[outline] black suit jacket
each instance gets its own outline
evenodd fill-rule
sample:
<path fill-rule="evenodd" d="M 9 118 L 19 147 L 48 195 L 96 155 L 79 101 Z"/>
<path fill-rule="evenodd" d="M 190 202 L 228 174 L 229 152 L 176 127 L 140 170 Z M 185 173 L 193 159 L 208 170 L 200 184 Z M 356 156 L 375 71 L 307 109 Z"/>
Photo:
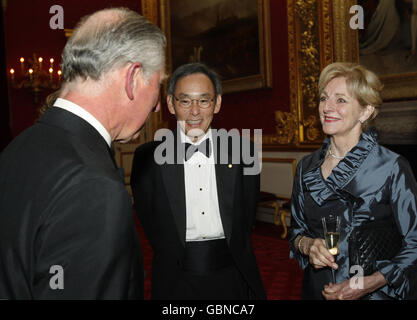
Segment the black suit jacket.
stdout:
<path fill-rule="evenodd" d="M 0 298 L 7 299 L 114 299 L 143 298 L 143 259 L 135 227 L 132 205 L 122 179 L 110 155 L 108 145 L 96 130 L 84 120 L 65 110 L 53 107 L 39 121 L 16 138 L 3 152 L 0 157 Z M 55 265 L 62 266 L 64 273 L 64 288 L 52 290 L 50 283 L 58 283 L 54 277 L 59 274 L 50 267 Z"/>
<path fill-rule="evenodd" d="M 133 164 L 131 180 L 135 207 L 146 235 L 154 251 L 152 270 L 152 299 L 170 299 L 170 294 L 178 281 L 185 250 L 186 220 L 186 206 L 184 172 L 184 164 L 167 164 L 159 165 L 154 160 L 154 151 L 161 142 L 151 142 L 138 147 L 135 153 Z M 257 203 L 259 195 L 259 175 L 243 175 L 243 164 L 219 164 L 220 154 L 214 149 L 214 155 L 217 159 L 215 168 L 220 212 L 221 219 L 228 245 L 237 267 L 249 286 L 253 299 L 265 299 L 266 295 L 250 240 L 250 236 L 255 217 Z M 175 143 L 174 153 L 176 158 L 177 143 Z M 231 153 L 227 158 L 231 160 Z"/>

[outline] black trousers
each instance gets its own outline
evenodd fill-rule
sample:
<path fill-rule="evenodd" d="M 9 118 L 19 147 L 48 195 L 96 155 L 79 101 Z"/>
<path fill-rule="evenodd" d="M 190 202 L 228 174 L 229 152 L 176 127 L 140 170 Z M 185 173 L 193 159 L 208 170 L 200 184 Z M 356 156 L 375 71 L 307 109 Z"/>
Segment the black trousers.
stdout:
<path fill-rule="evenodd" d="M 228 248 L 226 240 L 216 240 L 187 243 L 186 249 L 186 253 L 183 265 L 183 269 L 180 274 L 177 284 L 172 294 L 172 298 L 178 300 L 186 299 L 187 300 L 248 300 L 250 297 L 249 287 L 235 264 Z"/>

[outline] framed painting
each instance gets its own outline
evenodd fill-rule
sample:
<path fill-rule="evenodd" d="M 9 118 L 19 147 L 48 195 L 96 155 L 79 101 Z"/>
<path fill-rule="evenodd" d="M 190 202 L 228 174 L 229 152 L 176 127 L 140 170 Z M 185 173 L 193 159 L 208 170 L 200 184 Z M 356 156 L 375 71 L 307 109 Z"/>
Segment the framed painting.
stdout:
<path fill-rule="evenodd" d="M 187 0 L 160 0 L 161 8 L 161 26 L 168 39 L 167 54 L 167 72 L 171 72 L 184 63 L 201 62 L 206 64 L 217 72 L 222 78 L 224 93 L 234 92 L 261 88 L 272 87 L 270 36 L 269 0 L 207 0 L 203 1 Z"/>
<path fill-rule="evenodd" d="M 375 126 L 379 135 L 379 142 L 383 144 L 399 145 L 406 144 L 413 145 L 417 144 L 417 105 L 414 101 L 417 97 L 417 56 L 415 51 L 417 30 L 417 8 L 412 7 L 417 4 L 416 0 L 381 0 L 377 1 L 355 0 L 334 0 L 333 7 L 333 24 L 335 61 L 347 61 L 358 62 L 378 74 L 384 86 L 382 93 L 383 103 L 380 114 L 375 120 Z M 364 30 L 352 30 L 349 26 L 349 22 L 352 16 L 350 7 L 359 3 L 364 11 Z"/>
<path fill-rule="evenodd" d="M 344 0 L 336 0 L 333 6 L 334 26 L 334 34 L 349 41 L 343 43 L 335 44 L 336 61 L 347 61 L 358 62 L 375 72 L 380 78 L 384 85 L 382 96 L 385 101 L 393 101 L 417 98 L 417 54 L 416 50 L 417 32 L 417 1 L 407 0 L 348 0 L 342 5 L 338 5 Z M 352 30 L 349 26 L 349 21 L 353 14 L 349 13 L 351 6 L 358 4 L 362 7 L 364 15 L 364 29 Z M 347 50 L 351 52 L 347 55 L 342 52 Z"/>

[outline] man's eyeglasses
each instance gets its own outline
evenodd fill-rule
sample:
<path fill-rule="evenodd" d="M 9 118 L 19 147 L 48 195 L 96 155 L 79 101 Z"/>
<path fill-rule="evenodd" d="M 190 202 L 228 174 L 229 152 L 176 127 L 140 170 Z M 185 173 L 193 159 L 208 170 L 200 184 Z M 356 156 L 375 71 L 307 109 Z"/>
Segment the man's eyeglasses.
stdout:
<path fill-rule="evenodd" d="M 198 106 L 203 109 L 208 108 L 210 107 L 214 100 L 213 98 L 202 98 L 198 99 L 182 98 L 178 98 L 174 96 L 173 95 L 174 98 L 182 108 L 187 109 L 191 108 L 193 101 L 196 101 Z"/>

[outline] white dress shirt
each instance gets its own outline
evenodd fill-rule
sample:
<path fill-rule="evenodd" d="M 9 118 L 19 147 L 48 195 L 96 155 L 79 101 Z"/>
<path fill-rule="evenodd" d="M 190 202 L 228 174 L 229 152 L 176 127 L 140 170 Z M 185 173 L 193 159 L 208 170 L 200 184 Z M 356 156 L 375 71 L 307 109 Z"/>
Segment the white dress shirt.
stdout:
<path fill-rule="evenodd" d="M 100 135 L 104 138 L 109 147 L 111 147 L 111 137 L 108 131 L 104 127 L 94 116 L 84 109 L 78 105 L 68 100 L 62 98 L 58 98 L 54 103 L 54 107 L 58 107 L 66 110 L 76 115 L 86 121 L 98 131 Z"/>
<path fill-rule="evenodd" d="M 225 238 L 220 215 L 215 172 L 215 166 L 211 128 L 197 143 L 193 143 L 189 137 L 185 135 L 183 131 L 179 129 L 181 133 L 181 141 L 184 143 L 198 144 L 208 138 L 210 139 L 211 149 L 211 153 L 209 158 L 200 152 L 195 152 L 188 161 L 184 161 L 185 195 L 186 197 L 186 241 L 199 241 L 219 239 Z"/>

